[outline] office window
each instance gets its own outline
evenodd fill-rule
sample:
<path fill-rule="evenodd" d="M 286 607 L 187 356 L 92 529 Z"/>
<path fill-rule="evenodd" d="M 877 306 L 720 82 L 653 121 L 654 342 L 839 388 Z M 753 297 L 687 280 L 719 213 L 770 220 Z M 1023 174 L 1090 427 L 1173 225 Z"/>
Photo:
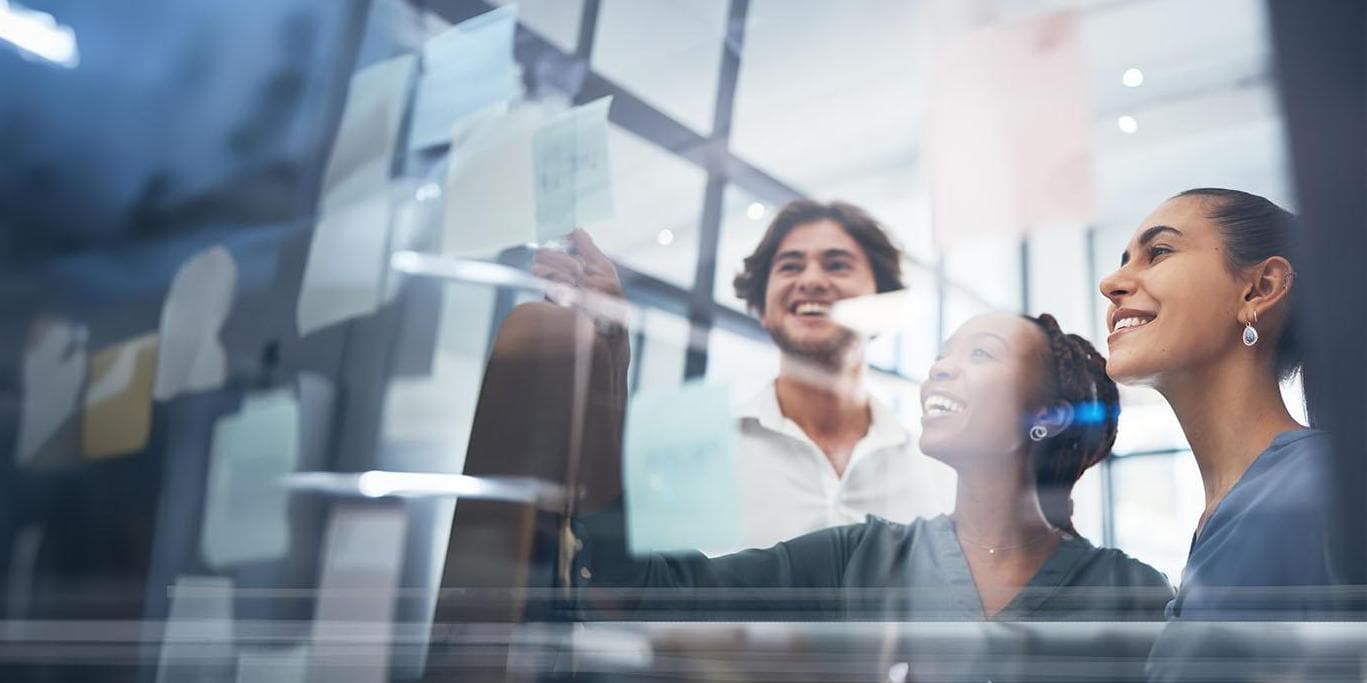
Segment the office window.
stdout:
<path fill-rule="evenodd" d="M 592 68 L 704 136 L 711 133 L 728 11 L 727 3 L 710 0 L 686 0 L 682 2 L 637 2 L 633 0 L 603 0 L 600 6 L 597 30 L 591 64 Z"/>
<path fill-rule="evenodd" d="M 706 174 L 702 169 L 615 125 L 609 125 L 609 150 L 614 180 L 613 195 L 615 214 L 611 219 L 587 227 L 604 252 L 625 265 L 665 280 L 685 290 L 693 285 L 698 254 L 698 231 Z"/>
<path fill-rule="evenodd" d="M 577 48 L 584 0 L 492 0 L 499 5 L 516 4 L 520 23 L 530 30 L 544 37 L 555 46 L 568 53 L 574 53 Z"/>
<path fill-rule="evenodd" d="M 1170 455 L 1122 457 L 1114 461 L 1115 546 L 1137 558 L 1154 566 L 1165 573 L 1175 586 L 1179 581 L 1196 525 L 1205 506 L 1200 474 L 1189 450 Z"/>

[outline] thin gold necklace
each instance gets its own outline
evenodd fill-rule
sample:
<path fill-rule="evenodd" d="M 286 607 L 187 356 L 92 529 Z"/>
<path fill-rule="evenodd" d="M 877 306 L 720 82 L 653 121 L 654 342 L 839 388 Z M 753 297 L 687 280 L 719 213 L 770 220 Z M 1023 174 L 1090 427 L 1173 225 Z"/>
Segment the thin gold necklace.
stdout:
<path fill-rule="evenodd" d="M 994 555 L 1000 552 L 1023 549 L 1036 545 L 1052 537 L 1058 536 L 1058 531 L 1052 528 L 1046 533 L 1031 541 L 1013 546 L 993 546 L 980 543 L 969 539 L 961 535 L 958 530 L 956 524 L 955 529 L 956 535 L 961 542 L 965 542 L 978 548 L 986 550 L 989 555 Z"/>

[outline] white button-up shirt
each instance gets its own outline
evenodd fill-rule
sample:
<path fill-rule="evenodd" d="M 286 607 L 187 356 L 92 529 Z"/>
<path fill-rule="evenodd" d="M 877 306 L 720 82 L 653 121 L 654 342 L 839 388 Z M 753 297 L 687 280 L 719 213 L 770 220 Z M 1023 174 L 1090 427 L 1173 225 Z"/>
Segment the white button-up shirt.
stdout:
<path fill-rule="evenodd" d="M 904 524 L 917 517 L 950 512 L 954 503 L 956 476 L 951 468 L 918 452 L 909 432 L 880 401 L 870 398 L 871 420 L 869 431 L 855 446 L 843 476 L 838 476 L 822 450 L 796 423 L 782 415 L 773 383 L 739 407 L 736 457 L 739 476 L 742 548 L 707 549 L 713 555 L 751 547 L 763 547 L 823 528 L 859 522 L 869 513 Z"/>

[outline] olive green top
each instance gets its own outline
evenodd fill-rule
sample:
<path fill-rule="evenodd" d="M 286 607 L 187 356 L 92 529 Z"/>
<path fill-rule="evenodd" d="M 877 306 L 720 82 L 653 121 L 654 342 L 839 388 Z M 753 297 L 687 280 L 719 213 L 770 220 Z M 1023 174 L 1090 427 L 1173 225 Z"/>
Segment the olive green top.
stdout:
<path fill-rule="evenodd" d="M 626 551 L 620 508 L 587 517 L 577 525 L 583 545 L 573 570 L 580 608 L 592 611 L 600 604 L 614 605 L 615 617 L 713 619 L 983 620 L 987 618 L 950 518 L 943 515 L 902 525 L 871 516 L 863 523 L 817 531 L 766 549 L 748 550 L 716 558 L 693 552 L 632 558 Z M 1097 548 L 1081 537 L 1066 535 L 1030 581 L 992 620 L 1059 620 L 1082 621 L 1161 620 L 1174 591 L 1163 574 L 1115 549 Z"/>

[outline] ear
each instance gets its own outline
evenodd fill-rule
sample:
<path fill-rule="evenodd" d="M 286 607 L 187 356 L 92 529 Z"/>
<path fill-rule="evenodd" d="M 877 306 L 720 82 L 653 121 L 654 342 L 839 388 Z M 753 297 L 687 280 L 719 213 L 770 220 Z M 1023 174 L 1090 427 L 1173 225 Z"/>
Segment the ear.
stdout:
<path fill-rule="evenodd" d="M 1245 319 L 1241 322 L 1248 323 L 1256 316 L 1262 316 L 1286 299 L 1294 282 L 1294 271 L 1289 261 L 1281 256 L 1273 256 L 1252 267 L 1248 272 L 1241 311 Z"/>
<path fill-rule="evenodd" d="M 1056 401 L 1047 407 L 1040 410 L 1035 414 L 1032 424 L 1042 425 L 1046 428 L 1048 437 L 1057 436 L 1073 424 L 1075 417 L 1075 412 L 1072 404 L 1062 401 Z"/>

